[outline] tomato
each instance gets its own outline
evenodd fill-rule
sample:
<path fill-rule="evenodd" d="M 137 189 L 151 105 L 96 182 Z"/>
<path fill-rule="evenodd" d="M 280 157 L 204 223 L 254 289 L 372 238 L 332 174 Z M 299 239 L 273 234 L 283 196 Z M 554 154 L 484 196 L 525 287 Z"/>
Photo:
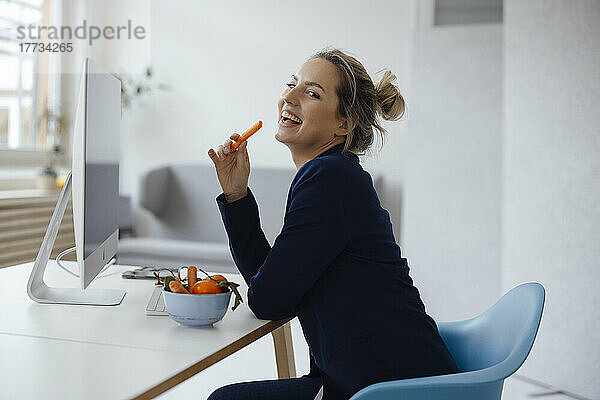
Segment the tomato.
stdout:
<path fill-rule="evenodd" d="M 208 280 L 212 280 L 210 279 L 211 277 L 214 280 L 222 280 L 227 281 L 227 279 L 223 276 L 218 274 L 216 275 L 212 275 L 209 277 L 204 278 L 203 280 L 207 281 Z"/>
<path fill-rule="evenodd" d="M 192 294 L 212 294 L 221 293 L 221 288 L 214 281 L 206 279 L 196 283 L 193 287 L 191 291 Z"/>

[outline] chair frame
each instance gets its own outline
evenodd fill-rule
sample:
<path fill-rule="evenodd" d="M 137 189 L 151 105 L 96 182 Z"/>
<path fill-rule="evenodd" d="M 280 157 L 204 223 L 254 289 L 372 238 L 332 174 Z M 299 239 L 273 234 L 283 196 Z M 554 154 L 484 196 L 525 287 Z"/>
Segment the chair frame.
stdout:
<path fill-rule="evenodd" d="M 457 362 L 458 367 L 462 370 L 457 354 L 457 350 L 453 346 L 452 338 L 460 336 L 468 327 L 482 323 L 489 323 L 490 317 L 504 311 L 510 310 L 528 302 L 527 326 L 523 337 L 516 339 L 510 352 L 504 359 L 486 368 L 452 374 L 408 379 L 376 383 L 362 389 L 353 396 L 350 400 L 440 400 L 501 399 L 504 380 L 515 372 L 524 362 L 531 350 L 537 334 L 542 316 L 545 299 L 545 288 L 538 282 L 529 282 L 517 286 L 508 292 L 490 308 L 478 316 L 467 320 L 438 323 L 438 329 L 449 350 Z"/>

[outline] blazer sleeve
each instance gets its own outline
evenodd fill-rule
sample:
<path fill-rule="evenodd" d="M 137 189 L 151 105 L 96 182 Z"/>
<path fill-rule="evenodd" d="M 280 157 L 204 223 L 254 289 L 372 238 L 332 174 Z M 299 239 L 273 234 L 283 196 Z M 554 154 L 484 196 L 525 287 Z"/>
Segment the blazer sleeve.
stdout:
<path fill-rule="evenodd" d="M 271 247 L 266 238 L 260 224 L 258 205 L 252 192 L 248 187 L 248 195 L 243 198 L 228 204 L 223 193 L 217 197 L 217 202 L 228 237 L 230 250 L 235 263 L 247 284 L 250 285 L 250 279 L 257 273 L 259 268 L 263 263 Z"/>
<path fill-rule="evenodd" d="M 239 209 L 235 206 L 237 202 L 229 204 L 218 201 L 230 242 L 235 261 L 248 284 L 248 305 L 258 318 L 276 320 L 295 316 L 297 307 L 301 302 L 303 297 L 346 246 L 348 234 L 344 200 L 339 190 L 339 181 L 334 168 L 330 168 L 320 159 L 313 159 L 303 166 L 293 184 L 282 230 L 270 250 L 259 225 L 258 207 L 254 213 L 256 201 L 248 196 L 240 200 Z M 252 214 L 245 219 L 239 212 L 242 206 Z"/>

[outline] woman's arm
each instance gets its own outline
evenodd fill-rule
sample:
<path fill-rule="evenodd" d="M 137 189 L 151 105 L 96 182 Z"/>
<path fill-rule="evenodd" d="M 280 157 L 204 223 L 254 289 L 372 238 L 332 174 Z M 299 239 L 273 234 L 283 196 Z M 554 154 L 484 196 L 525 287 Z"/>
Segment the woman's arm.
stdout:
<path fill-rule="evenodd" d="M 258 211 L 254 198 L 249 196 L 232 203 L 218 202 L 230 240 L 230 244 L 234 258 L 248 284 L 248 304 L 256 316 L 263 319 L 281 319 L 293 316 L 303 297 L 346 246 L 348 236 L 346 214 L 344 210 L 343 197 L 339 191 L 339 182 L 334 166 L 326 165 L 322 159 L 315 159 L 304 165 L 299 172 L 292 189 L 282 231 L 275 240 L 273 247 L 269 249 L 259 224 Z"/>
<path fill-rule="evenodd" d="M 224 192 L 217 197 L 217 203 L 221 212 L 222 219 L 229 239 L 229 245 L 234 261 L 247 284 L 250 285 L 250 279 L 258 272 L 258 268 L 262 265 L 267 255 L 271 248 L 261 228 L 257 203 L 251 190 L 247 187 L 247 196 L 232 202 L 228 202 Z"/>
<path fill-rule="evenodd" d="M 223 145 L 218 146 L 217 151 L 210 149 L 208 154 L 215 166 L 217 176 L 223 192 L 217 199 L 228 235 L 231 251 L 235 262 L 248 284 L 251 276 L 256 273 L 258 266 L 262 264 L 270 247 L 260 227 L 260 223 L 256 201 L 247 186 L 250 170 L 250 165 L 246 140 L 241 144 L 237 150 L 231 150 L 231 140 L 227 140 Z M 229 138 L 236 141 L 241 137 L 237 134 L 233 134 Z"/>

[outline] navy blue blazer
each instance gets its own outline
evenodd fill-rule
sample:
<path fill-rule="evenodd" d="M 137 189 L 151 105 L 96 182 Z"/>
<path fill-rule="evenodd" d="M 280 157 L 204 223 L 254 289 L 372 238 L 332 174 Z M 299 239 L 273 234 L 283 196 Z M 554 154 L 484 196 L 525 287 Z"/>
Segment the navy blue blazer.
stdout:
<path fill-rule="evenodd" d="M 249 307 L 258 318 L 274 320 L 297 316 L 311 353 L 311 376 L 322 376 L 324 389 L 324 399 L 346 399 L 362 388 L 376 382 L 459 372 L 439 333 L 436 324 L 426 312 L 418 290 L 410 277 L 408 264 L 394 238 L 389 213 L 381 206 L 370 175 L 361 167 L 355 153 L 341 153 L 343 145 L 338 145 L 307 162 L 297 171 L 289 190 L 283 228 L 271 247 L 261 228 L 257 203 L 250 189 L 247 196 L 228 204 L 223 193 L 216 198 L 228 236 L 233 259 L 248 285 L 247 299 Z"/>

